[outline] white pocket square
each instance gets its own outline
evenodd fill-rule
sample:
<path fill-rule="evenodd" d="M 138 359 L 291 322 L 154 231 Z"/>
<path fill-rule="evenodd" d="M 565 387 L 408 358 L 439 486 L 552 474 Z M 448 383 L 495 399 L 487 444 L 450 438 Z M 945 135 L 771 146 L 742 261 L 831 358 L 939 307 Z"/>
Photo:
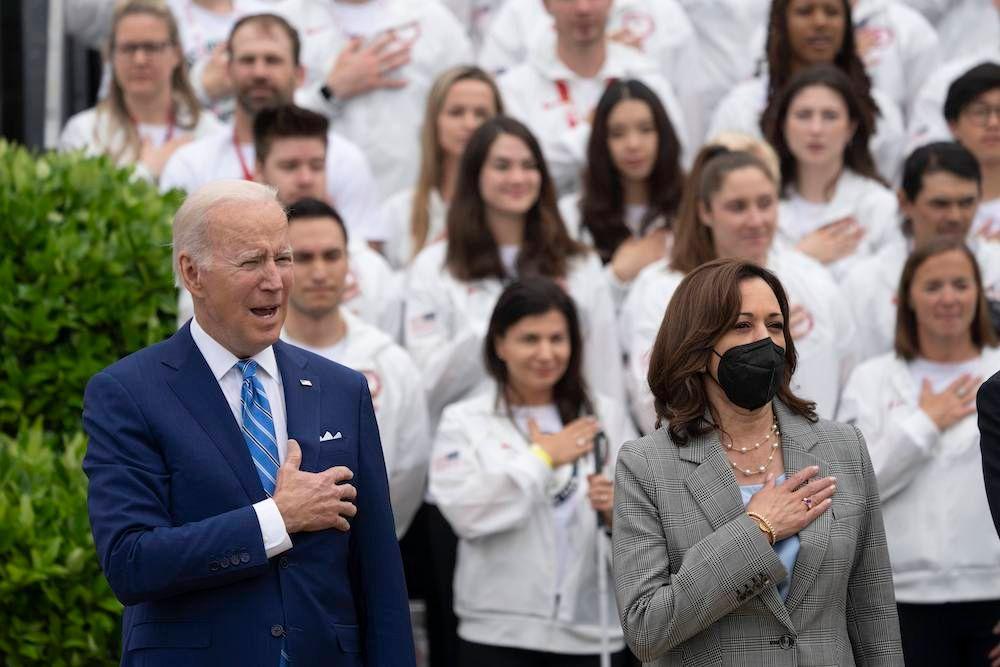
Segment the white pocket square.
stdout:
<path fill-rule="evenodd" d="M 320 441 L 323 442 L 339 439 L 343 437 L 339 430 L 335 435 L 331 435 L 330 431 L 326 431 L 321 437 Z"/>

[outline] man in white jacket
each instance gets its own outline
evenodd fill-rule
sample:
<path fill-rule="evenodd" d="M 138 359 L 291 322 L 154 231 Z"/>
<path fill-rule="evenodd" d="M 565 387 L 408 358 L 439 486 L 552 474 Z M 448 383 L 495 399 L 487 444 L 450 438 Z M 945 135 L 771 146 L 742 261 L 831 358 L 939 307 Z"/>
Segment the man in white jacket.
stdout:
<path fill-rule="evenodd" d="M 419 373 L 409 356 L 384 333 L 359 319 L 340 305 L 349 287 L 347 279 L 350 263 L 346 228 L 333 208 L 316 199 L 304 199 L 289 207 L 289 237 L 293 252 L 295 281 L 289 297 L 289 307 L 282 336 L 284 340 L 362 373 L 367 379 L 377 420 L 386 464 L 397 537 L 403 537 L 423 499 L 432 442 Z"/>
<path fill-rule="evenodd" d="M 690 147 L 682 108 L 670 84 L 663 78 L 656 64 L 634 49 L 607 39 L 606 30 L 612 0 L 545 0 L 545 6 L 553 18 L 554 32 L 542 31 L 535 34 L 526 62 L 505 72 L 498 80 L 507 113 L 525 123 L 541 143 L 551 173 L 559 191 L 564 194 L 578 189 L 579 171 L 585 164 L 586 143 L 590 133 L 590 117 L 608 83 L 617 79 L 639 79 L 655 91 L 663 103 L 683 147 Z"/>
<path fill-rule="evenodd" d="M 228 70 L 236 90 L 237 101 L 232 124 L 177 150 L 164 168 L 160 183 L 162 190 L 177 188 L 192 192 L 208 181 L 229 178 L 252 180 L 255 160 L 252 128 L 253 118 L 262 109 L 290 103 L 304 75 L 299 56 L 300 46 L 298 32 L 280 16 L 263 14 L 245 17 L 235 24 L 228 40 L 229 57 Z M 336 202 L 353 236 L 375 241 L 385 237 L 381 230 L 379 202 L 372 173 L 364 156 L 358 147 L 337 133 L 328 134 L 325 188 Z"/>
<path fill-rule="evenodd" d="M 415 184 L 419 160 L 419 132 L 428 92 L 437 76 L 449 67 L 472 60 L 471 44 L 462 27 L 448 9 L 438 2 L 403 0 L 315 0 L 308 2 L 288 0 L 281 5 L 301 5 L 305 13 L 319 16 L 324 10 L 329 18 L 303 29 L 306 84 L 297 97 L 299 104 L 326 114 L 338 129 L 360 145 L 372 166 L 378 182 L 380 195 L 384 198 Z"/>

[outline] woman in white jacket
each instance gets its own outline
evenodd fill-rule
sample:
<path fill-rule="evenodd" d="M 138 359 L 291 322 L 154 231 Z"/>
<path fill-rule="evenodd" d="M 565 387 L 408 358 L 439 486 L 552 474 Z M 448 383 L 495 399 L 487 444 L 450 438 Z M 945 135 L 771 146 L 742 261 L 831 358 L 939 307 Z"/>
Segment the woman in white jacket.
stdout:
<path fill-rule="evenodd" d="M 680 164 L 680 142 L 663 105 L 653 90 L 638 80 L 627 79 L 610 83 L 597 104 L 587 150 L 587 165 L 583 172 L 581 193 L 563 197 L 560 201 L 560 211 L 571 236 L 594 247 L 605 267 L 604 272 L 617 308 L 621 306 L 633 279 L 645 266 L 666 256 L 671 238 L 670 228 L 680 203 L 685 177 Z"/>
<path fill-rule="evenodd" d="M 763 114 L 794 74 L 808 67 L 823 64 L 837 67 L 850 78 L 853 94 L 872 117 L 873 122 L 869 129 L 870 148 L 882 176 L 890 180 L 894 178 L 904 155 L 905 127 L 901 110 L 891 98 L 873 87 L 864 65 L 857 53 L 852 21 L 852 12 L 849 0 L 773 0 L 768 21 L 764 69 L 760 75 L 733 88 L 720 103 L 712 116 L 707 136 L 714 136 L 724 131 L 735 131 L 760 137 Z"/>
<path fill-rule="evenodd" d="M 59 141 L 60 150 L 82 150 L 91 155 L 108 155 L 118 166 L 135 165 L 138 174 L 156 181 L 166 162 L 176 149 L 195 138 L 219 128 L 220 124 L 211 114 L 202 110 L 188 80 L 186 63 L 182 54 L 177 23 L 168 8 L 153 0 L 130 0 L 115 9 L 109 48 L 112 74 L 108 96 L 94 107 L 76 114 L 67 122 Z"/>
<path fill-rule="evenodd" d="M 624 400 L 624 381 L 612 299 L 597 256 L 569 237 L 559 216 L 554 188 L 537 140 L 522 123 L 502 115 L 485 122 L 470 138 L 461 163 L 455 197 L 447 215 L 447 240 L 428 246 L 416 257 L 406 281 L 404 343 L 423 375 L 432 417 L 437 418 L 445 406 L 470 394 L 486 377 L 479 351 L 489 318 L 503 285 L 514 278 L 542 275 L 558 280 L 575 301 L 580 314 L 584 348 L 584 373 L 591 388 L 619 400 Z"/>
<path fill-rule="evenodd" d="M 398 192 L 386 201 L 383 208 L 383 219 L 389 232 L 382 249 L 391 266 L 397 270 L 407 267 L 423 247 L 443 238 L 447 208 L 454 195 L 461 157 L 470 136 L 485 120 L 504 112 L 500 94 L 492 77 L 478 67 L 462 65 L 445 71 L 435 81 L 428 96 L 420 137 L 421 150 L 419 175 L 415 187 Z"/>
<path fill-rule="evenodd" d="M 796 73 L 765 113 L 763 123 L 765 135 L 779 156 L 784 187 L 779 230 L 783 239 L 828 267 L 836 278 L 844 277 L 855 262 L 900 237 L 896 197 L 879 177 L 868 147 L 874 120 L 870 109 L 860 102 L 849 78 L 837 68 L 827 65 L 817 65 Z"/>
<path fill-rule="evenodd" d="M 853 359 L 854 324 L 837 288 L 823 267 L 801 253 L 774 243 L 778 221 L 778 187 L 767 164 L 751 153 L 730 151 L 716 144 L 703 148 L 692 169 L 687 191 L 674 230 L 675 238 L 670 261 L 653 264 L 638 276 L 622 311 L 622 329 L 628 357 L 628 384 L 634 417 L 645 432 L 654 430 L 655 412 L 647 377 L 650 353 L 671 297 L 686 274 L 708 261 L 729 256 L 752 261 L 773 271 L 785 286 L 792 306 L 789 326 L 800 359 L 792 383 L 795 393 L 816 402 L 817 414 L 832 418 L 843 382 L 849 373 Z"/>
<path fill-rule="evenodd" d="M 856 368 L 844 392 L 838 419 L 855 423 L 867 441 L 880 492 L 907 666 L 955 664 L 984 666 L 997 641 L 991 630 L 1000 617 L 1000 541 L 992 524 L 985 491 L 975 404 L 976 390 L 982 379 L 1000 370 L 1000 359 L 975 258 L 959 240 L 941 239 L 917 249 L 907 260 L 899 286 L 895 351 L 867 361 Z"/>
<path fill-rule="evenodd" d="M 613 493 L 608 471 L 613 470 L 618 446 L 635 435 L 625 414 L 616 402 L 589 390 L 582 374 L 584 352 L 576 309 L 560 285 L 544 277 L 512 282 L 500 296 L 490 320 L 482 350 L 494 390 L 447 407 L 433 449 L 429 489 L 459 538 L 454 607 L 459 618 L 460 665 L 515 667 L 597 665 L 602 645 L 615 654 L 613 664 L 625 665 L 624 641 L 611 589 L 599 590 L 600 567 L 608 574 L 609 559 L 598 559 L 599 546 L 608 547 Z"/>

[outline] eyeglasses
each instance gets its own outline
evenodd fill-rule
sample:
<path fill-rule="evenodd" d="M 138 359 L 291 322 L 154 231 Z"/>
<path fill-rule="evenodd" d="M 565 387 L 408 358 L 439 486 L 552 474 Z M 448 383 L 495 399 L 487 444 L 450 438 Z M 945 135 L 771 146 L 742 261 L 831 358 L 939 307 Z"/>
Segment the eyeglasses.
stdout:
<path fill-rule="evenodd" d="M 140 51 L 151 57 L 161 55 L 174 44 L 171 40 L 157 42 L 133 42 L 117 44 L 115 47 L 115 54 L 131 58 L 136 56 Z"/>
<path fill-rule="evenodd" d="M 996 115 L 1000 121 L 1000 106 L 994 106 L 987 104 L 973 104 L 966 108 L 965 114 L 972 123 L 980 127 L 984 127 L 988 125 L 991 115 Z"/>

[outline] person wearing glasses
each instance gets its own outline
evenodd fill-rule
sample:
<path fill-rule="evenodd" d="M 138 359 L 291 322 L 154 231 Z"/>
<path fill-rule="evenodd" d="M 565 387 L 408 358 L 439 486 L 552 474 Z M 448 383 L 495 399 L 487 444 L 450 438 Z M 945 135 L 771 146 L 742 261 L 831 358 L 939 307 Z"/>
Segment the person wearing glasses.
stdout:
<path fill-rule="evenodd" d="M 181 50 L 177 23 L 169 10 L 153 0 L 130 0 L 117 9 L 113 17 L 110 42 L 111 82 L 108 96 L 93 107 L 75 115 L 67 122 L 59 142 L 60 150 L 83 150 L 90 155 L 107 155 L 119 166 L 136 165 L 137 173 L 156 181 L 169 158 L 180 146 L 219 127 L 218 119 L 201 108 L 188 80 L 187 69 Z"/>
<path fill-rule="evenodd" d="M 970 69 L 950 85 L 944 107 L 944 116 L 955 139 L 971 152 L 979 163 L 982 174 L 982 199 L 973 226 L 973 233 L 995 239 L 1000 238 L 1000 65 L 995 62 L 985 62 Z"/>

